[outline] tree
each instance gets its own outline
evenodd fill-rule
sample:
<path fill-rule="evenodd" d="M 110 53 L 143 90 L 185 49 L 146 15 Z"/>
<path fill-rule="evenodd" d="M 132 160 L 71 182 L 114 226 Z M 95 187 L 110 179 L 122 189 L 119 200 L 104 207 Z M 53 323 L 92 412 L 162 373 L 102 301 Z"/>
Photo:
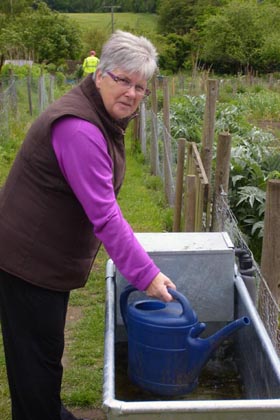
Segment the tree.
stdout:
<path fill-rule="evenodd" d="M 233 73 L 238 71 L 259 70 L 264 69 L 264 61 L 268 66 L 267 55 L 264 50 L 264 46 L 269 44 L 269 40 L 272 28 L 274 33 L 273 42 L 271 50 L 275 50 L 275 34 L 278 33 L 278 42 L 280 42 L 280 31 L 277 23 L 280 17 L 280 11 L 279 7 L 274 6 L 269 3 L 260 4 L 253 0 L 242 1 L 234 0 L 220 10 L 216 16 L 209 17 L 205 23 L 203 29 L 203 49 L 201 58 L 219 72 L 229 72 Z"/>
<path fill-rule="evenodd" d="M 41 62 L 58 64 L 67 59 L 73 59 L 78 58 L 81 50 L 80 35 L 79 31 L 74 24 L 68 18 L 50 10 L 44 2 L 39 2 L 36 11 L 32 8 L 25 9 L 25 11 L 12 19 L 9 19 L 5 27 L 0 29 L 0 49 L 4 55 L 12 59 L 32 59 L 37 62 Z"/>
<path fill-rule="evenodd" d="M 121 8 L 120 10 L 124 12 L 143 13 L 156 13 L 157 5 L 157 1 L 155 0 L 118 0 L 114 3 L 119 6 L 120 4 Z"/>
<path fill-rule="evenodd" d="M 34 1 L 32 0 L 1 0 L 0 5 L 0 13 L 2 13 L 8 16 L 18 15 L 19 13 L 23 12 L 26 8 L 27 7 L 32 5 Z"/>
<path fill-rule="evenodd" d="M 191 47 L 188 36 L 186 35 L 182 36 L 174 34 L 169 34 L 162 38 L 159 56 L 159 65 L 160 69 L 165 70 L 172 73 L 176 73 L 184 68 L 185 63 L 190 53 Z"/>
<path fill-rule="evenodd" d="M 161 0 L 158 9 L 159 18 L 158 25 L 158 29 L 162 34 L 173 33 L 181 35 L 185 34 L 199 27 L 200 23 L 206 19 L 204 18 L 216 12 L 219 7 L 227 3 L 230 0 Z"/>
<path fill-rule="evenodd" d="M 68 12 L 81 12 L 85 13 L 96 12 L 101 11 L 101 7 L 104 2 L 101 0 L 45 0 L 46 3 L 50 9 L 58 11 L 67 13 Z"/>
<path fill-rule="evenodd" d="M 194 14 L 194 10 L 195 0 L 161 0 L 158 12 L 159 13 L 158 28 L 159 32 L 164 34 L 171 33 L 175 33 L 179 35 L 186 34 L 190 29 L 194 27 L 196 22 Z"/>
<path fill-rule="evenodd" d="M 267 36 L 266 36 L 260 49 L 260 58 L 259 67 L 260 71 L 267 73 L 268 72 L 270 73 L 275 72 L 279 72 L 280 54 L 280 36 L 279 32 L 273 31 Z"/>
<path fill-rule="evenodd" d="M 148 13 L 156 13 L 157 5 L 157 0 L 114 0 L 116 1 L 108 0 L 107 1 L 101 0 L 46 0 L 46 2 L 51 9 L 63 12 L 81 12 L 85 13 L 94 12 L 105 12 L 106 10 L 104 6 L 108 7 L 112 5 L 115 6 L 119 6 L 117 10 L 120 12 Z"/>
<path fill-rule="evenodd" d="M 200 46 L 200 37 L 199 33 L 201 25 L 207 17 L 216 13 L 218 8 L 227 3 L 230 0 L 160 0 L 158 11 L 159 12 L 158 31 L 165 36 L 163 40 L 163 45 L 160 45 L 160 63 L 162 68 L 174 71 L 184 68 L 189 68 L 196 63 Z"/>

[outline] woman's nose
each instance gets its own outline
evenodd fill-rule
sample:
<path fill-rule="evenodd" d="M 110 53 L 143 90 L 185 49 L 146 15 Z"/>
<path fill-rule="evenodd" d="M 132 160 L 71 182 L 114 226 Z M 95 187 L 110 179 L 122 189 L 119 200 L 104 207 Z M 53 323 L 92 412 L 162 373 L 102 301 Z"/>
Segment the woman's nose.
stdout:
<path fill-rule="evenodd" d="M 130 96 L 136 97 L 138 96 L 137 94 L 136 87 L 133 85 L 132 85 L 126 90 L 125 94 L 129 95 Z"/>

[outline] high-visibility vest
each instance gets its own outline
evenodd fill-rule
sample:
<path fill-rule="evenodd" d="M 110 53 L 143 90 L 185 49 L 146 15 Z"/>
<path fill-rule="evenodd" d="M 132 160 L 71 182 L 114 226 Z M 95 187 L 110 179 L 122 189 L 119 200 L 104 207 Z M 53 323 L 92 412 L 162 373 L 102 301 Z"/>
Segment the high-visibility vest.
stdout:
<path fill-rule="evenodd" d="M 99 62 L 99 59 L 95 56 L 88 56 L 84 61 L 83 66 L 84 74 L 94 73 Z"/>

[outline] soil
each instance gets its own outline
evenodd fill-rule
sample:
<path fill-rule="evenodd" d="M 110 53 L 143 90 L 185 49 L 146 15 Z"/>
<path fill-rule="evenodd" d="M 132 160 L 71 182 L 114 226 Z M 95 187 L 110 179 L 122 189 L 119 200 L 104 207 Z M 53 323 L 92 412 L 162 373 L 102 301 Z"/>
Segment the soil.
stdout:
<path fill-rule="evenodd" d="M 94 408 L 91 408 L 87 409 L 71 409 L 71 412 L 79 419 L 98 420 L 105 420 L 106 418 L 106 416 L 102 409 Z"/>
<path fill-rule="evenodd" d="M 258 121 L 257 126 L 265 130 L 273 131 L 278 130 L 280 129 L 280 124 L 277 120 L 276 122 L 274 121 L 265 120 L 261 121 Z"/>

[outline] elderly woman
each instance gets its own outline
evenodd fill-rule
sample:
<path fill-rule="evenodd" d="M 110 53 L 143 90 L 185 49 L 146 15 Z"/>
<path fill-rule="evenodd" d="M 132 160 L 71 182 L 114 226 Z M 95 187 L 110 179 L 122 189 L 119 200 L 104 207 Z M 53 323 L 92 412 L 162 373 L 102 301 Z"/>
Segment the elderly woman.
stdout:
<path fill-rule="evenodd" d="M 140 102 L 148 94 L 147 82 L 156 70 L 156 50 L 148 39 L 117 30 L 104 46 L 96 73 L 87 77 L 76 87 L 50 106 L 32 125 L 16 158 L 0 196 L 0 311 L 8 377 L 12 402 L 12 420 L 68 420 L 76 418 L 61 405 L 60 393 L 62 376 L 61 358 L 63 353 L 65 319 L 70 291 L 85 285 L 95 257 L 102 242 L 118 269 L 134 286 L 152 296 L 168 301 L 172 299 L 166 287 L 176 288 L 173 282 L 161 272 L 137 241 L 131 228 L 124 218 L 117 203 L 116 198 L 124 178 L 125 162 L 124 133 Z"/>

